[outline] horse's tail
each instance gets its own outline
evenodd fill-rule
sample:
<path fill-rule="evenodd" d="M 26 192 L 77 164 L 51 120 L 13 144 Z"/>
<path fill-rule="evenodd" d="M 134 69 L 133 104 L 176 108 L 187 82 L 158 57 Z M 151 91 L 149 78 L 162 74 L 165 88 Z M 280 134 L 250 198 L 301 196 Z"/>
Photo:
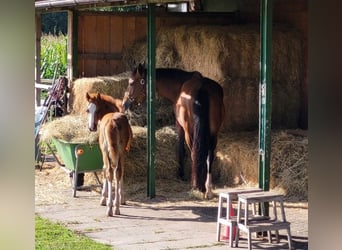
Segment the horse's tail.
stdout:
<path fill-rule="evenodd" d="M 113 138 L 111 138 L 111 132 L 109 132 L 113 129 L 111 126 L 113 125 L 110 123 L 114 121 L 108 119 L 103 127 L 103 141 L 104 147 L 106 154 L 107 159 L 110 165 L 107 167 L 111 168 L 115 168 L 118 162 L 118 158 L 115 153 L 114 151 L 117 150 L 115 146 L 113 149 L 112 145 L 113 141 L 112 143 Z M 117 136 L 114 139 L 118 140 Z M 116 128 L 114 126 L 114 129 L 118 129 Z M 112 175 L 111 178 L 112 180 Z"/>
<path fill-rule="evenodd" d="M 195 101 L 193 104 L 193 120 L 194 126 L 192 146 L 193 147 L 192 152 L 193 166 L 193 172 L 196 176 L 196 186 L 203 194 L 206 190 L 205 185 L 207 173 L 207 161 L 209 146 L 210 129 L 209 128 L 209 99 L 207 91 L 202 88 L 200 88 L 197 93 Z"/>

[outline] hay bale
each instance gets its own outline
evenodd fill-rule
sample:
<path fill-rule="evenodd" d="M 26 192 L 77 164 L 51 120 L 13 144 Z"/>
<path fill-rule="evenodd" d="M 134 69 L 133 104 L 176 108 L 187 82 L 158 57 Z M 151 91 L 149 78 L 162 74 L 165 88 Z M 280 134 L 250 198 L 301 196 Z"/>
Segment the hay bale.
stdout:
<path fill-rule="evenodd" d="M 259 26 L 255 25 L 206 26 L 200 25 L 163 26 L 157 31 L 157 43 L 156 67 L 175 67 L 190 71 L 197 70 L 204 75 L 217 81 L 222 85 L 225 91 L 225 103 L 227 115 L 224 122 L 223 131 L 252 129 L 258 127 L 258 107 L 260 43 Z M 300 114 L 301 96 L 301 83 L 304 77 L 303 60 L 304 56 L 301 36 L 298 32 L 287 27 L 275 25 L 273 29 L 272 69 L 273 68 L 272 80 L 273 95 L 272 128 L 297 128 Z M 132 48 L 124 52 L 124 58 L 131 66 L 133 61 L 146 61 L 146 39 L 134 44 Z"/>
<path fill-rule="evenodd" d="M 223 131 L 227 131 L 231 130 L 236 131 L 251 131 L 258 128 L 259 118 L 259 84 L 257 79 L 243 78 L 237 78 L 235 79 L 229 79 L 225 85 L 223 85 L 224 93 L 224 101 L 226 112 L 224 122 L 222 128 Z M 300 94 L 295 84 L 288 84 L 284 85 L 279 82 L 272 82 L 272 128 L 297 128 L 300 115 Z"/>
<path fill-rule="evenodd" d="M 71 114 L 85 114 L 86 106 L 87 108 L 86 92 L 100 92 L 98 93 L 109 95 L 115 98 L 122 99 L 125 91 L 127 87 L 130 74 L 130 72 L 124 72 L 114 76 L 83 78 L 78 79 L 72 84 L 71 88 L 70 103 L 70 108 Z"/>
<path fill-rule="evenodd" d="M 87 92 L 97 92 L 112 96 L 115 98 L 122 99 L 125 91 L 128 85 L 128 80 L 130 76 L 131 72 L 125 72 L 117 75 L 105 77 L 93 77 L 77 79 L 73 84 L 71 90 L 70 104 L 71 110 L 70 115 L 86 115 L 85 111 L 88 104 L 85 97 Z M 173 125 L 175 122 L 172 105 L 169 101 L 164 98 L 160 98 L 157 94 L 156 99 L 156 105 L 155 109 L 156 113 L 156 125 L 158 129 L 165 126 Z M 141 106 L 136 106 L 129 111 L 127 113 L 131 125 L 138 126 L 147 126 L 147 112 L 146 105 L 139 105 Z"/>

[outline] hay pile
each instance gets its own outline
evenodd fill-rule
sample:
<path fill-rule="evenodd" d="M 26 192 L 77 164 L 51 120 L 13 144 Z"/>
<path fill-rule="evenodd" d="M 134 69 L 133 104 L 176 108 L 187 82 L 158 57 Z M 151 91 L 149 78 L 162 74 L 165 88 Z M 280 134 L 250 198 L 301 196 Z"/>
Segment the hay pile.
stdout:
<path fill-rule="evenodd" d="M 260 45 L 259 40 L 259 26 L 252 25 L 209 26 L 197 25 L 175 26 L 161 27 L 157 34 L 156 67 L 176 67 L 191 71 L 195 70 L 199 71 L 204 75 L 217 81 L 222 85 L 225 91 L 225 104 L 228 114 L 225 119 L 223 129 L 241 131 L 257 127 L 258 104 L 259 72 Z M 296 31 L 280 26 L 275 25 L 273 29 L 273 108 L 273 128 L 297 128 L 300 111 L 301 100 L 300 91 L 304 74 L 302 40 L 301 35 Z M 127 68 L 131 67 L 133 61 L 146 61 L 146 39 L 137 42 L 124 52 L 123 60 Z"/>
<path fill-rule="evenodd" d="M 298 135 L 291 133 L 291 131 L 280 130 L 272 132 L 271 153 L 271 168 L 270 187 L 273 189 L 279 189 L 283 191 L 287 197 L 298 200 L 305 200 L 308 196 L 308 141 L 307 136 Z M 213 179 L 216 180 L 216 184 L 232 186 L 242 184 L 257 185 L 258 181 L 258 132 L 238 132 L 236 133 L 222 134 L 219 139 L 217 147 L 217 157 L 214 163 L 213 172 Z"/>
<path fill-rule="evenodd" d="M 47 143 L 53 138 L 63 140 L 71 143 L 75 143 L 94 144 L 98 143 L 98 136 L 99 136 L 98 132 L 90 132 L 88 126 L 88 117 L 83 115 L 66 115 L 43 124 L 40 131 L 41 135 L 40 136 L 40 140 Z"/>
<path fill-rule="evenodd" d="M 296 135 L 286 131 L 282 130 L 272 132 L 271 176 L 270 187 L 283 190 L 287 197 L 298 200 L 303 200 L 307 199 L 308 193 L 308 140 L 306 136 Z M 258 181 L 258 136 L 257 132 L 232 132 L 230 133 L 221 133 L 218 140 L 216 157 L 213 168 L 213 183 L 217 186 L 233 186 L 241 184 L 257 185 Z M 96 144 L 98 140 L 98 132 L 89 132 L 87 125 L 87 116 L 68 115 L 44 124 L 41 131 L 41 141 L 48 142 L 52 137 L 72 142 Z M 156 131 L 156 155 L 155 170 L 157 179 L 168 179 L 173 180 L 177 179 L 177 171 L 178 165 L 176 158 L 177 135 L 174 127 L 166 126 Z M 132 126 L 133 134 L 133 144 L 125 162 L 126 176 L 127 183 L 131 183 L 140 180 L 144 180 L 147 175 L 147 131 L 146 127 Z M 186 176 L 190 177 L 190 158 L 188 157 L 186 165 Z"/>
<path fill-rule="evenodd" d="M 53 138 L 54 138 L 74 143 L 94 144 L 98 143 L 99 132 L 90 132 L 87 126 L 88 122 L 86 116 L 68 115 L 44 124 L 41 131 L 41 142 L 48 142 Z M 156 131 L 156 156 L 155 169 L 157 178 L 175 179 L 177 174 L 176 148 L 177 142 L 177 135 L 174 127 L 164 127 Z M 138 126 L 132 126 L 133 134 L 133 141 L 130 152 L 128 153 L 125 165 L 126 176 L 128 181 L 134 181 L 135 178 L 142 178 L 146 179 L 147 173 L 147 144 L 146 140 L 147 136 L 147 128 Z"/>

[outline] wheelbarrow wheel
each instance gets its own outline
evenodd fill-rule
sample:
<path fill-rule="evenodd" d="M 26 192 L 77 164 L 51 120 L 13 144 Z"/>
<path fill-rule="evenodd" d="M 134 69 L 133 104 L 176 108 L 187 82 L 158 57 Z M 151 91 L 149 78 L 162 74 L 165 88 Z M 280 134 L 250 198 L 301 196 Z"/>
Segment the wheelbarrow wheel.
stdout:
<path fill-rule="evenodd" d="M 79 173 L 77 177 L 77 186 L 76 186 L 77 188 L 83 186 L 84 184 L 84 173 Z M 74 180 L 73 176 L 74 172 L 70 172 L 70 174 L 69 175 L 72 187 L 74 187 Z"/>

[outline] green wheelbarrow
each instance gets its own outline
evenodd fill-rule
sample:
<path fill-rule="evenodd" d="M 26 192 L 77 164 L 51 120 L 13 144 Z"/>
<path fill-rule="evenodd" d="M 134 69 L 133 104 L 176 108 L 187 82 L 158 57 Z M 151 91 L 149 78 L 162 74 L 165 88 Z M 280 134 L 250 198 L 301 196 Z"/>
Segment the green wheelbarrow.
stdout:
<path fill-rule="evenodd" d="M 103 164 L 102 155 L 98 144 L 90 144 L 70 142 L 54 138 L 52 140 L 56 148 L 57 152 L 63 161 L 65 169 L 69 174 L 72 181 L 73 197 L 76 197 L 76 191 L 78 188 L 78 178 L 79 174 L 87 172 L 93 172 L 99 185 L 102 185 L 96 173 L 97 172 L 103 170 Z"/>

